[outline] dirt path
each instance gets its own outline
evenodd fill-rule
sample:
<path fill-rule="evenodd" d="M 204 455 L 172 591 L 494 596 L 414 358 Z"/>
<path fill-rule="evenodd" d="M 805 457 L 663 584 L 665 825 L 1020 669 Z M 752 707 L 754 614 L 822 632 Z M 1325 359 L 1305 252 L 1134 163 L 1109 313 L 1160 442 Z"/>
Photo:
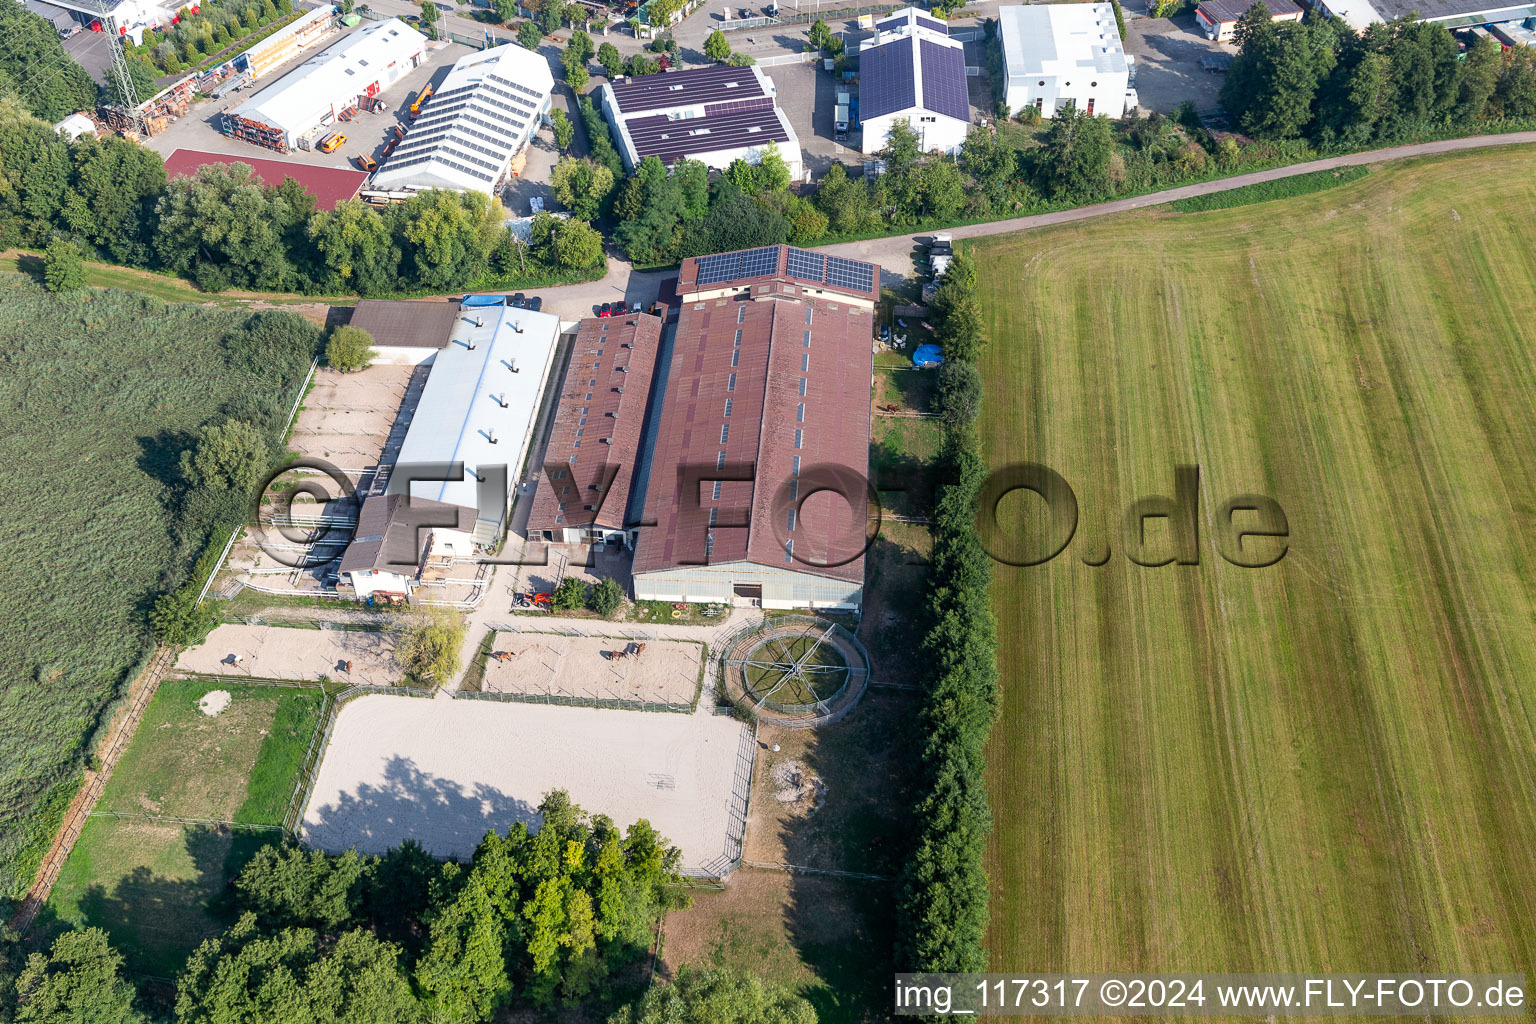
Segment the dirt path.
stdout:
<path fill-rule="evenodd" d="M 24 933 L 31 925 L 44 904 L 85 823 L 98 801 L 117 761 L 128 746 L 158 685 L 174 661 L 173 653 L 168 648 L 158 648 L 152 657 L 150 663 L 130 687 L 128 710 L 117 721 L 104 742 L 106 749 L 101 754 L 102 767 L 98 771 L 86 770 L 84 783 L 72 801 L 61 828 L 40 865 L 32 885 L 12 919 L 11 926 Z"/>
<path fill-rule="evenodd" d="M 1326 170 L 1377 163 L 1413 157 L 1536 142 L 1536 132 L 1516 132 L 1507 134 L 1474 136 L 1393 147 L 1311 161 L 1173 188 L 1158 192 L 1061 211 L 953 228 L 948 230 L 956 238 L 975 238 L 1079 221 L 1168 203 L 1185 198 L 1208 195 L 1256 184 Z M 887 270 L 910 267 L 910 253 L 918 238 L 930 233 L 904 235 L 818 247 L 829 254 L 879 263 Z"/>

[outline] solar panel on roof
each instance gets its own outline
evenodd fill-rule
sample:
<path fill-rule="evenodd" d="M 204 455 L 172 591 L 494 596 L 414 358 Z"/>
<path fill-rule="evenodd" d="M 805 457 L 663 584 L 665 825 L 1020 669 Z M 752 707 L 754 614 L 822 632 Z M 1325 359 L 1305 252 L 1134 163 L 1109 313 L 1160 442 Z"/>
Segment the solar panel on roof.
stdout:
<path fill-rule="evenodd" d="M 871 264 L 830 256 L 826 258 L 826 274 L 825 283 L 831 286 L 861 291 L 872 291 L 874 286 L 874 268 Z"/>
<path fill-rule="evenodd" d="M 921 40 L 923 103 L 925 108 L 964 121 L 969 121 L 969 106 L 963 53 L 959 48 L 946 46 L 927 40 Z"/>
<path fill-rule="evenodd" d="M 777 270 L 778 248 L 774 246 L 738 252 L 701 257 L 696 260 L 698 275 L 696 284 L 700 287 L 739 279 L 773 275 Z"/>
<path fill-rule="evenodd" d="M 824 282 L 826 256 L 822 254 L 791 247 L 788 252 L 787 272 L 788 276 L 816 282 Z"/>
<path fill-rule="evenodd" d="M 861 116 L 866 120 L 915 106 L 916 92 L 914 73 L 913 40 L 908 36 L 864 52 L 861 56 Z"/>

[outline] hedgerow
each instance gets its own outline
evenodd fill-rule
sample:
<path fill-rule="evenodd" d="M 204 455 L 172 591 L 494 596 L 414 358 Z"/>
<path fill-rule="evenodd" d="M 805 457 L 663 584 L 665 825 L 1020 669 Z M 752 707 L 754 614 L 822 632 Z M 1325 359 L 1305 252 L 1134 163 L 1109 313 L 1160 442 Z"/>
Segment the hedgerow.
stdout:
<path fill-rule="evenodd" d="M 0 534 L 7 539 L 9 562 L 0 594 L 0 900 L 23 893 L 84 765 L 105 711 L 142 663 L 150 645 L 149 612 L 157 598 L 190 583 L 190 569 L 216 529 L 245 512 L 246 496 L 205 494 L 184 484 L 179 458 L 200 427 L 234 417 L 255 424 L 278 452 L 284 419 L 319 340 L 318 329 L 290 313 L 243 314 L 190 305 L 169 306 L 127 293 L 94 291 L 54 297 L 18 276 L 0 277 L 0 466 Z"/>
<path fill-rule="evenodd" d="M 928 972 L 974 972 L 986 969 L 982 945 L 987 923 L 987 883 L 983 867 L 984 846 L 992 823 L 984 776 L 984 746 L 996 712 L 996 626 L 989 595 L 993 569 L 975 528 L 976 500 L 986 471 L 974 425 L 965 415 L 950 415 L 940 462 L 945 481 L 934 516 L 934 545 L 927 608 L 930 625 L 922 645 L 929 668 L 918 725 L 925 742 L 920 755 L 915 820 L 921 823 L 900 884 L 897 959 L 900 970 Z M 957 257 L 944 279 L 947 295 L 947 316 L 959 319 L 974 302 L 974 273 L 965 257 Z M 984 341 L 969 318 L 952 333 L 975 336 L 966 357 L 974 358 Z M 946 360 L 960 359 L 946 347 Z"/>
<path fill-rule="evenodd" d="M 1180 213 L 1201 212 L 1239 207 L 1256 203 L 1314 193 L 1352 182 L 1369 174 L 1368 167 L 1357 166 L 1315 172 L 1241 187 L 1227 191 L 1177 200 L 1169 204 L 1170 208 Z"/>

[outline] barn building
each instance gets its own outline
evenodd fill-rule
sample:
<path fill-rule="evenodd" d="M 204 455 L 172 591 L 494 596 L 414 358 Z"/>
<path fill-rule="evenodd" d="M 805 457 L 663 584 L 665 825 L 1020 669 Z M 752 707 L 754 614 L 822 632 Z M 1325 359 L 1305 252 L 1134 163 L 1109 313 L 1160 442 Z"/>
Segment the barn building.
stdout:
<path fill-rule="evenodd" d="M 221 117 L 224 134 L 280 152 L 307 146 L 322 129 L 333 125 L 342 114 L 356 107 L 362 98 L 377 96 L 420 63 L 426 50 L 427 38 L 395 17 L 368 25 L 350 33 Z"/>
<path fill-rule="evenodd" d="M 638 531 L 628 513 L 636 480 L 648 400 L 661 341 L 663 320 L 647 313 L 584 320 L 578 324 L 542 466 L 535 469 L 541 477 L 526 526 L 529 540 L 633 544 Z"/>
<path fill-rule="evenodd" d="M 752 164 L 759 163 L 766 145 L 773 142 L 795 181 L 804 176 L 800 144 L 786 114 L 777 107 L 774 81 L 755 66 L 735 67 L 721 65 L 622 79 L 603 85 L 600 95 L 601 109 L 613 128 L 625 167 L 630 171 L 648 156 L 656 156 L 669 167 L 684 159 L 696 160 L 715 170 L 723 170 L 738 158 Z"/>
<path fill-rule="evenodd" d="M 684 260 L 676 287 L 680 311 L 649 463 L 643 470 L 648 480 L 633 568 L 636 599 L 757 605 L 767 608 L 859 609 L 863 593 L 874 307 L 879 295 L 880 271 L 873 265 L 784 245 Z"/>
<path fill-rule="evenodd" d="M 1111 4 L 1105 3 L 1062 3 L 999 6 L 998 12 L 1006 79 L 1004 101 L 1012 113 L 1032 105 L 1047 119 L 1070 103 L 1088 113 L 1118 119 L 1139 102 L 1130 84 L 1131 59 L 1125 54 Z"/>
<path fill-rule="evenodd" d="M 1197 24 L 1209 39 L 1224 42 L 1231 40 L 1235 32 L 1238 20 L 1257 0 L 1201 0 L 1195 11 Z M 1291 0 L 1263 0 L 1274 22 L 1292 21 L 1299 22 L 1303 16 L 1303 8 Z"/>
<path fill-rule="evenodd" d="M 947 25 L 915 8 L 905 8 L 875 23 L 876 35 L 864 43 L 860 51 L 860 93 L 863 153 L 874 154 L 886 148 L 889 131 L 898 120 L 904 120 L 917 135 L 923 152 L 958 153 L 971 124 L 963 44 L 949 36 Z"/>
<path fill-rule="evenodd" d="M 437 188 L 494 193 L 508 174 L 513 161 L 526 147 L 549 114 L 554 83 L 547 60 L 535 52 L 511 45 L 494 47 L 458 60 L 405 138 L 373 180 L 375 189 Z"/>
<path fill-rule="evenodd" d="M 195 176 L 200 167 L 212 164 L 244 164 L 251 167 L 254 177 L 265 185 L 278 187 L 288 178 L 294 179 L 316 199 L 316 210 L 329 211 L 343 201 L 356 197 L 367 178 L 366 173 L 349 168 L 329 167 L 291 161 L 212 153 L 178 148 L 166 157 L 165 168 L 168 178 Z"/>

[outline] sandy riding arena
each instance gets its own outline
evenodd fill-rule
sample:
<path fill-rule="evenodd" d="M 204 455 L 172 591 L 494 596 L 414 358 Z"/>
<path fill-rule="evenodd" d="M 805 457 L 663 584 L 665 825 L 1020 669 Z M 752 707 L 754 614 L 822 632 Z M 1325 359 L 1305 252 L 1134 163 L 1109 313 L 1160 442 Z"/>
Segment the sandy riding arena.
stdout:
<path fill-rule="evenodd" d="M 486 691 L 564 696 L 591 699 L 617 698 L 687 705 L 692 699 L 699 683 L 702 646 L 694 642 L 646 641 L 642 652 L 637 642 L 619 638 L 577 637 L 548 634 L 497 632 L 491 658 L 487 658 L 484 685 Z"/>
<path fill-rule="evenodd" d="M 232 624 L 219 625 L 202 645 L 182 652 L 175 667 L 182 671 L 207 675 L 317 681 L 321 677 L 360 684 L 384 686 L 396 685 L 404 672 L 393 654 L 393 638 L 386 633 Z"/>
<path fill-rule="evenodd" d="M 683 852 L 682 871 L 691 874 L 715 874 L 739 853 L 745 819 L 745 801 L 754 751 L 750 730 L 728 716 L 601 710 L 555 706 L 377 695 L 357 698 L 340 711 L 304 816 L 304 839 L 321 849 L 378 853 L 411 838 L 438 856 L 467 857 L 489 829 L 504 830 L 516 821 L 536 822 L 535 808 L 547 791 L 562 787 L 586 811 L 607 814 L 624 827 L 643 816 Z"/>

